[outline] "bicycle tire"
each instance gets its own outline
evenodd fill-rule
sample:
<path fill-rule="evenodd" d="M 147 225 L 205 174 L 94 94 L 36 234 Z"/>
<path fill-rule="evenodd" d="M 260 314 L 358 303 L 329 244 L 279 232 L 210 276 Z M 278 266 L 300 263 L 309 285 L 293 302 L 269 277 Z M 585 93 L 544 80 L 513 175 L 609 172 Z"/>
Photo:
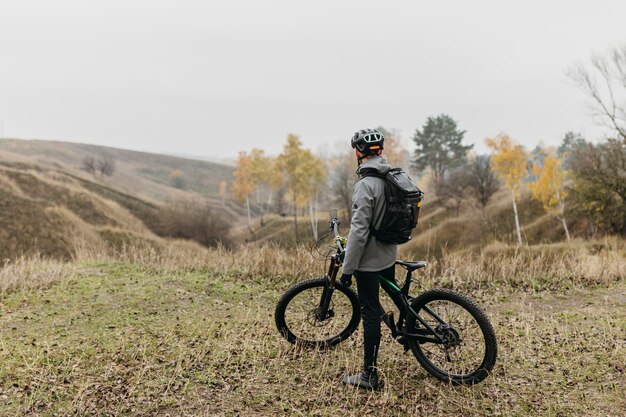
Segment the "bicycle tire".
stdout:
<path fill-rule="evenodd" d="M 321 290 L 326 286 L 327 278 L 322 277 L 320 278 L 315 278 L 299 282 L 290 287 L 283 295 L 277 304 L 274 315 L 276 325 L 280 333 L 285 339 L 291 343 L 310 348 L 325 348 L 334 346 L 346 339 L 357 329 L 361 318 L 360 307 L 357 294 L 349 287 L 336 283 L 333 295 L 333 300 L 339 294 L 344 295 L 349 303 L 351 316 L 348 320 L 342 317 L 341 320 L 346 320 L 346 325 L 339 323 L 340 330 L 320 339 L 311 339 L 298 334 L 298 331 L 288 324 L 285 315 L 290 304 L 296 297 L 306 291 Z M 314 294 L 312 299 L 316 299 Z"/>
<path fill-rule="evenodd" d="M 436 365 L 425 351 L 425 346 L 432 345 L 428 342 L 420 344 L 417 339 L 412 338 L 408 342 L 413 354 L 422 367 L 430 374 L 439 380 L 457 385 L 473 385 L 482 381 L 490 374 L 495 365 L 497 357 L 497 343 L 494 330 L 487 316 L 475 302 L 466 296 L 447 289 L 433 289 L 423 293 L 412 301 L 411 306 L 423 319 L 425 314 L 420 314 L 425 305 L 438 301 L 449 301 L 461 307 L 475 320 L 482 334 L 484 342 L 484 354 L 480 365 L 470 372 L 459 374 L 449 372 Z M 409 315 L 407 322 L 407 329 L 415 329 L 419 324 L 413 315 Z M 441 349 L 447 349 L 442 345 L 434 345 Z M 460 342 L 464 336 L 459 336 Z M 446 354 L 449 362 L 449 353 Z"/>

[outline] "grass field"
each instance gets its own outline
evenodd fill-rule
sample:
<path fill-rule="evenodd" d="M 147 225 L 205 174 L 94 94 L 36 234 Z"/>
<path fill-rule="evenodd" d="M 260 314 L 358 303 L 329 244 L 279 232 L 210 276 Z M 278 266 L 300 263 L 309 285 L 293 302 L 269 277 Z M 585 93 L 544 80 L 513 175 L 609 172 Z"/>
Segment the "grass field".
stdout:
<path fill-rule="evenodd" d="M 232 254 L 240 262 L 238 267 L 225 253 L 207 252 L 204 259 L 196 255 L 177 260 L 167 254 L 125 252 L 113 258 L 98 256 L 70 263 L 27 261 L 0 270 L 0 282 L 14 282 L 0 287 L 0 415 L 200 415 L 215 416 L 324 415 L 460 415 L 622 416 L 626 407 L 626 284 L 622 271 L 624 258 L 609 266 L 618 274 L 597 282 L 558 279 L 552 288 L 520 285 L 497 276 L 497 286 L 445 278 L 442 284 L 462 289 L 480 302 L 492 319 L 499 341 L 499 360 L 493 375 L 481 384 L 471 388 L 447 386 L 431 378 L 418 365 L 415 359 L 387 336 L 383 340 L 380 367 L 387 383 L 380 393 L 366 393 L 341 385 L 342 374 L 357 371 L 361 362 L 360 333 L 334 349 L 320 352 L 299 351 L 282 339 L 273 326 L 273 310 L 278 297 L 292 282 L 304 277 L 297 272 L 314 266 L 317 262 L 299 253 L 285 253 L 263 247 Z M 420 285 L 427 288 L 438 283 L 435 276 L 427 276 Z M 283 266 L 284 274 L 272 273 Z"/>

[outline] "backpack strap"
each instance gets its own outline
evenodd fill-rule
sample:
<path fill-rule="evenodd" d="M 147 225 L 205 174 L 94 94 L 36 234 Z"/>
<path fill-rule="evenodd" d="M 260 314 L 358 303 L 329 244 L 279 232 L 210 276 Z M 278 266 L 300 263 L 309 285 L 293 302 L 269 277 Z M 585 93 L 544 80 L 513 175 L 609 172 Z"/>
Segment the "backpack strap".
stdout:
<path fill-rule="evenodd" d="M 384 205 L 383 212 L 380 214 L 383 219 L 388 209 L 389 193 L 389 189 L 386 180 L 387 176 L 385 174 L 381 174 L 379 171 L 374 168 L 366 168 L 359 171 L 360 180 L 366 177 L 376 177 L 385 180 L 385 186 L 384 188 L 385 192 L 383 197 L 384 201 Z M 382 220 L 379 218 L 371 222 L 369 226 L 370 233 L 368 237 L 368 243 L 371 237 L 377 237 L 379 232 L 380 231 L 375 228 L 374 224 Z"/>

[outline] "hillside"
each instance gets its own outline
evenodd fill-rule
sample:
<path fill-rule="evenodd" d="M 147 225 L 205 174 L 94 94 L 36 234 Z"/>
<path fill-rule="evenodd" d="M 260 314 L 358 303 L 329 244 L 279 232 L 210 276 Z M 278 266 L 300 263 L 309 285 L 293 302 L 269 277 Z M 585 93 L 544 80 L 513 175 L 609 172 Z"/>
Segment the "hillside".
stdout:
<path fill-rule="evenodd" d="M 224 180 L 229 184 L 232 180 L 233 167 L 212 162 L 196 160 L 172 156 L 126 150 L 93 145 L 55 141 L 0 139 L 0 160 L 11 161 L 21 160 L 32 164 L 51 163 L 70 172 L 80 171 L 85 158 L 107 158 L 115 162 L 115 175 L 100 179 L 127 193 L 160 201 L 166 201 L 180 196 L 197 195 L 208 198 L 213 201 L 219 200 L 218 194 L 220 182 Z M 174 188 L 169 176 L 175 171 L 181 171 L 185 189 Z"/>
<path fill-rule="evenodd" d="M 467 251 L 476 253 L 491 245 L 506 245 L 515 243 L 515 235 L 514 216 L 509 193 L 505 190 L 495 194 L 483 212 L 476 207 L 470 199 L 464 200 L 458 215 L 455 210 L 446 208 L 429 193 L 422 205 L 418 225 L 413 234 L 413 239 L 402 247 L 402 253 L 417 258 L 439 257 L 445 252 Z M 561 222 L 553 216 L 546 213 L 540 203 L 531 199 L 529 193 L 525 192 L 518 203 L 522 233 L 525 241 L 530 245 L 563 242 L 566 238 Z M 240 228 L 240 239 L 257 242 L 271 241 L 286 245 L 294 245 L 295 239 L 293 218 L 289 216 L 266 215 L 262 222 L 258 219 L 252 227 L 253 233 L 244 228 Z M 567 219 L 573 238 L 585 238 L 587 233 L 587 224 L 585 219 L 573 215 Z M 299 229 L 302 242 L 309 245 L 313 243 L 309 216 L 299 216 Z M 319 214 L 319 236 L 326 234 L 329 217 L 328 211 L 324 211 Z M 340 233 L 347 235 L 349 230 L 349 222 L 344 213 L 339 213 L 342 221 Z"/>
<path fill-rule="evenodd" d="M 291 246 L 295 241 L 292 217 L 267 214 L 255 220 L 251 232 L 243 219 L 245 213 L 242 207 L 227 199 L 225 205 L 218 195 L 219 182 L 232 180 L 233 167 L 210 162 L 89 145 L 62 142 L 11 140 L 0 140 L 0 191 L 4 193 L 0 203 L 4 209 L 0 217 L 0 234 L 7 237 L 2 245 L 5 259 L 18 254 L 39 252 L 56 257 L 67 257 L 73 252 L 68 235 L 78 232 L 86 236 L 99 236 L 92 243 L 105 239 L 119 241 L 120 233 L 141 236 L 151 242 L 155 240 L 157 210 L 164 203 L 189 199 L 195 199 L 225 212 L 235 227 L 232 234 L 234 242 L 273 242 Z M 418 258 L 439 257 L 445 252 L 465 251 L 478 252 L 491 245 L 514 243 L 514 217 L 508 192 L 501 191 L 495 194 L 483 212 L 468 199 L 461 206 L 459 212 L 445 207 L 428 192 L 421 211 L 420 220 L 412 241 L 402 247 L 404 256 Z M 561 224 L 555 217 L 549 215 L 525 192 L 518 203 L 524 240 L 530 245 L 559 242 L 566 239 Z M 113 159 L 117 166 L 111 177 L 87 173 L 80 169 L 86 157 Z M 568 213 L 568 223 L 574 238 L 587 238 L 587 220 Z M 300 242 L 308 245 L 313 242 L 309 218 L 302 212 L 299 217 Z M 319 229 L 320 235 L 326 233 L 327 215 L 334 203 L 324 202 L 321 206 Z M 180 171 L 185 181 L 184 189 L 174 187 L 169 176 L 173 171 Z M 342 233 L 348 233 L 348 223 L 344 213 Z M 260 212 L 256 205 L 252 211 Z"/>
<path fill-rule="evenodd" d="M 158 215 L 158 204 L 152 201 L 141 199 L 97 182 L 88 180 L 58 169 L 18 162 L 0 161 L 0 261 L 18 256 L 39 254 L 64 259 L 72 257 L 82 244 L 94 248 L 110 246 L 118 247 L 125 243 L 159 245 L 159 239 L 154 233 Z"/>
<path fill-rule="evenodd" d="M 65 260 L 72 258 L 80 251 L 118 251 L 128 247 L 148 247 L 158 251 L 166 243 L 165 238 L 172 237 L 197 239 L 198 234 L 185 234 L 185 228 L 198 227 L 210 234 L 209 226 L 178 216 L 187 212 L 172 211 L 172 207 L 180 207 L 132 195 L 94 178 L 69 172 L 57 167 L 21 162 L 10 162 L 0 159 L 0 262 L 22 256 L 38 255 Z M 207 212 L 203 201 L 196 199 L 197 203 L 186 202 L 183 206 L 203 215 Z M 221 207 L 212 209 L 215 216 L 239 216 L 231 209 Z"/>
<path fill-rule="evenodd" d="M 173 202 L 194 201 L 199 207 L 208 206 L 224 214 L 232 222 L 241 216 L 242 209 L 228 200 L 225 205 L 217 195 L 219 184 L 222 180 L 230 181 L 233 171 L 230 167 L 209 162 L 88 145 L 60 142 L 11 140 L 3 139 L 0 143 L 0 261 L 26 255 L 40 254 L 46 257 L 68 259 L 84 246 L 88 248 L 121 248 L 126 245 L 147 245 L 158 249 L 162 244 L 161 236 L 166 236 L 160 216 L 163 208 Z M 109 176 L 90 174 L 80 169 L 86 157 L 105 158 L 115 161 L 115 171 Z M 169 179 L 170 172 L 181 171 L 185 180 L 184 189 L 173 187 Z"/>

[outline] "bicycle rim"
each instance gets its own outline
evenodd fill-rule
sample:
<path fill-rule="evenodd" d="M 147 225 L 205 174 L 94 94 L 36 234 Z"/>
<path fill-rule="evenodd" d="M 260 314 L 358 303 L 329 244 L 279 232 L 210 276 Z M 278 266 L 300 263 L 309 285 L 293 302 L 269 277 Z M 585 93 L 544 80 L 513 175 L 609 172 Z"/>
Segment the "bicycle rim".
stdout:
<path fill-rule="evenodd" d="M 319 280 L 315 282 L 305 282 L 299 287 L 294 288 L 291 293 L 286 294 L 287 298 L 279 307 L 285 309 L 278 313 L 282 317 L 279 328 L 289 341 L 307 346 L 331 346 L 348 337 L 357 328 L 360 316 L 355 317 L 355 309 L 358 314 L 358 305 L 355 306 L 356 295 L 350 297 L 338 288 L 333 292 L 327 316 L 321 321 L 317 312 L 325 285 L 325 280 Z"/>
<path fill-rule="evenodd" d="M 413 305 L 414 309 L 425 322 L 445 339 L 444 343 L 440 344 L 428 342 L 422 343 L 412 340 L 411 347 L 414 354 L 420 363 L 430 374 L 443 381 L 447 381 L 457 384 L 474 384 L 481 381 L 488 376 L 496 361 L 497 346 L 493 329 L 487 317 L 475 303 L 466 297 L 448 290 L 438 290 L 429 291 L 416 299 Z M 450 327 L 442 326 L 440 322 L 426 311 L 426 306 Z M 420 325 L 413 319 L 409 325 Z"/>

